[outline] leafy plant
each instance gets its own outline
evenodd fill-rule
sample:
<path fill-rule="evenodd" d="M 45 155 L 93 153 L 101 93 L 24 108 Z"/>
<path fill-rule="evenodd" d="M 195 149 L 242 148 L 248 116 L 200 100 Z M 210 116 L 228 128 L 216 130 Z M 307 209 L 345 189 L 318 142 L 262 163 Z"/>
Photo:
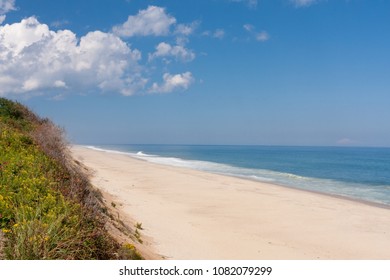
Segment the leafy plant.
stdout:
<path fill-rule="evenodd" d="M 102 213 L 101 197 L 90 185 L 87 177 L 73 161 L 68 153 L 62 130 L 46 119 L 41 119 L 34 114 L 21 104 L 0 97 L 0 230 L 5 238 L 4 252 L 7 259 L 117 259 L 122 248 L 107 232 L 104 228 L 105 219 Z M 135 253 L 122 255 L 138 257 Z"/>

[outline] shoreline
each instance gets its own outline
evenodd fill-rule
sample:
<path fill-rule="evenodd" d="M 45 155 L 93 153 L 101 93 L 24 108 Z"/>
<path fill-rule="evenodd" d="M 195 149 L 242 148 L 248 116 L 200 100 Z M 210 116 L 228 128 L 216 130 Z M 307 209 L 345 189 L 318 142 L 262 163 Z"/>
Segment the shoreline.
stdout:
<path fill-rule="evenodd" d="M 308 193 L 311 193 L 328 197 L 332 197 L 338 199 L 359 203 L 370 206 L 390 210 L 390 205 L 382 203 L 367 200 L 336 194 L 329 193 L 313 190 L 306 189 L 290 186 L 279 184 L 260 181 L 253 179 L 236 176 L 228 175 L 222 175 L 225 176 L 232 177 L 250 181 L 263 183 L 273 185 L 277 187 L 291 189 L 296 191 L 300 191 Z M 218 174 L 216 173 L 211 173 L 214 174 Z"/>
<path fill-rule="evenodd" d="M 321 193 L 266 183 L 248 179 L 211 173 L 178 167 L 167 166 L 148 162 L 125 155 L 93 150 L 80 146 L 71 147 L 73 156 L 94 172 L 92 183 L 98 188 L 112 195 L 123 212 L 133 219 L 142 223 L 145 228 L 142 234 L 150 237 L 151 249 L 169 259 L 390 259 L 390 215 L 389 206 Z"/>
<path fill-rule="evenodd" d="M 298 187 L 286 184 L 264 180 L 251 178 L 250 176 L 244 176 L 227 173 L 219 172 L 215 172 L 204 170 L 183 166 L 178 166 L 162 163 L 155 162 L 146 160 L 147 159 L 137 157 L 133 154 L 129 152 L 99 148 L 94 146 L 88 145 L 73 145 L 80 147 L 106 153 L 110 153 L 123 155 L 131 157 L 132 159 L 154 164 L 162 165 L 175 168 L 182 168 L 187 169 L 213 174 L 234 178 L 251 181 L 256 183 L 267 184 L 299 191 L 307 192 L 331 197 L 353 201 L 364 204 L 372 206 L 386 209 L 390 209 L 390 204 L 385 203 L 356 197 L 347 195 L 334 193 L 318 190 Z M 364 148 L 372 148 L 370 147 L 361 147 Z M 215 161 L 211 163 L 216 163 Z"/>

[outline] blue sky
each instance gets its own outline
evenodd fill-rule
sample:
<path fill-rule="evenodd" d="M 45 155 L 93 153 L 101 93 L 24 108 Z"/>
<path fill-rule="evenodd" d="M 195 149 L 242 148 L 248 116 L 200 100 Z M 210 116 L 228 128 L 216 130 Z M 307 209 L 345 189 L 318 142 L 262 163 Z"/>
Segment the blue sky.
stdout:
<path fill-rule="evenodd" d="M 176 1 L 104 0 L 98 1 L 0 0 L 0 96 L 18 100 L 31 107 L 42 116 L 50 118 L 65 129 L 71 142 L 86 144 L 113 143 L 213 144 L 312 145 L 390 146 L 390 0 L 194 0 Z"/>

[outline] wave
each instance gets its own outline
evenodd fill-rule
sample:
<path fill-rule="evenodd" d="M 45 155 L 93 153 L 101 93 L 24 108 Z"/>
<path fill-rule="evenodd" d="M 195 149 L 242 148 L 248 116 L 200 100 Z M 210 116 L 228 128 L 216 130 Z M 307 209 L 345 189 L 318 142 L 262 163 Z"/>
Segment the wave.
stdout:
<path fill-rule="evenodd" d="M 136 153 L 137 156 L 142 157 L 154 157 L 157 155 L 146 154 L 142 152 L 144 151 L 140 151 Z"/>
<path fill-rule="evenodd" d="M 154 163 L 177 167 L 188 168 L 218 174 L 237 177 L 262 182 L 274 184 L 301 189 L 320 192 L 373 202 L 390 205 L 390 186 L 372 186 L 356 183 L 350 183 L 329 179 L 306 177 L 294 174 L 280 172 L 264 169 L 257 169 L 238 167 L 226 164 L 206 161 L 184 159 L 175 157 L 169 157 L 147 154 L 142 151 L 134 152 L 127 152 L 105 149 L 93 146 L 86 146 L 87 148 L 110 153 L 121 154 Z"/>

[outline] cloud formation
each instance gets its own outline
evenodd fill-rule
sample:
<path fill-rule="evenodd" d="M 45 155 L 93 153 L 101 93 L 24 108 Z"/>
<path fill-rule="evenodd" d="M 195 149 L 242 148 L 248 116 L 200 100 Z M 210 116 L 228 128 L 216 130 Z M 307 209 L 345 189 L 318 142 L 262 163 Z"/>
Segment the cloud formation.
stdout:
<path fill-rule="evenodd" d="M 222 39 L 225 35 L 225 31 L 222 29 L 216 29 L 212 36 L 215 38 L 220 39 Z"/>
<path fill-rule="evenodd" d="M 202 36 L 205 36 L 219 39 L 223 39 L 225 37 L 226 33 L 224 29 L 219 28 L 213 31 L 205 30 L 207 31 L 202 32 Z"/>
<path fill-rule="evenodd" d="M 162 84 L 154 83 L 149 77 L 161 70 L 148 64 L 142 64 L 142 54 L 140 50 L 132 48 L 124 39 L 134 36 L 165 36 L 169 39 L 176 39 L 176 45 L 165 42 L 158 44 L 154 53 L 149 54 L 149 62 L 158 58 L 162 58 L 166 61 L 173 59 L 178 62 L 189 62 L 195 59 L 195 53 L 185 47 L 189 36 L 199 24 L 195 22 L 188 24 L 176 24 L 176 19 L 166 13 L 165 8 L 150 6 L 146 9 L 141 10 L 135 15 L 129 17 L 124 24 L 114 27 L 111 32 L 94 31 L 80 37 L 69 30 L 52 31 L 48 25 L 39 22 L 36 17 L 30 17 L 12 24 L 0 25 L 0 96 L 30 96 L 46 94 L 50 93 L 53 98 L 65 96 L 69 93 L 78 93 L 83 94 L 90 93 L 113 92 L 128 96 L 138 93 L 147 92 L 162 92 L 166 93 L 178 89 L 187 89 L 194 80 L 190 71 L 182 74 L 170 75 L 165 66 Z M 0 0 L 0 8 L 3 13 L 14 9 L 14 1 Z M 171 27 L 176 25 L 176 28 L 172 33 Z"/>
<path fill-rule="evenodd" d="M 163 83 L 159 85 L 157 83 L 153 83 L 153 84 L 149 91 L 153 93 L 166 93 L 171 92 L 175 90 L 184 90 L 188 89 L 190 85 L 194 82 L 194 79 L 191 72 L 184 72 L 186 73 L 173 75 L 166 73 L 163 76 Z"/>
<path fill-rule="evenodd" d="M 200 23 L 199 21 L 195 21 L 190 24 L 179 24 L 177 25 L 175 30 L 175 34 L 179 35 L 188 36 L 192 34 L 198 27 Z"/>
<path fill-rule="evenodd" d="M 243 27 L 246 31 L 250 33 L 257 41 L 264 42 L 268 41 L 270 39 L 270 35 L 265 31 L 264 30 L 260 32 L 256 32 L 255 28 L 253 25 L 249 24 L 244 24 Z"/>
<path fill-rule="evenodd" d="M 10 11 L 13 10 L 15 10 L 15 0 L 0 0 L 0 14 L 5 14 Z"/>
<path fill-rule="evenodd" d="M 6 18 L 6 15 L 4 15 L 10 11 L 15 10 L 15 0 L 0 0 L 0 24 L 2 24 Z"/>
<path fill-rule="evenodd" d="M 43 91 L 61 89 L 62 92 L 68 90 L 86 92 L 96 89 L 103 91 L 117 91 L 124 95 L 130 95 L 145 85 L 146 79 L 141 77 L 139 61 L 141 57 L 140 51 L 131 49 L 129 45 L 113 34 L 98 31 L 90 32 L 79 39 L 70 30 L 51 31 L 46 24 L 41 24 L 34 16 L 17 23 L 0 26 L 0 96 L 10 95 L 39 94 Z"/>
<path fill-rule="evenodd" d="M 157 45 L 156 50 L 154 53 L 149 55 L 149 61 L 153 60 L 155 58 L 173 57 L 177 60 L 184 62 L 188 62 L 193 60 L 194 58 L 195 60 L 195 55 L 193 51 L 187 49 L 183 46 L 180 45 L 172 46 L 170 44 L 163 42 L 161 42 L 161 43 Z"/>
<path fill-rule="evenodd" d="M 144 10 L 140 10 L 137 15 L 133 16 L 129 16 L 126 22 L 113 28 L 113 33 L 121 37 L 125 37 L 126 38 L 134 36 L 162 36 L 167 35 L 170 31 L 170 26 L 176 23 L 176 19 L 166 13 L 165 9 L 160 7 L 154 6 L 150 6 Z"/>

